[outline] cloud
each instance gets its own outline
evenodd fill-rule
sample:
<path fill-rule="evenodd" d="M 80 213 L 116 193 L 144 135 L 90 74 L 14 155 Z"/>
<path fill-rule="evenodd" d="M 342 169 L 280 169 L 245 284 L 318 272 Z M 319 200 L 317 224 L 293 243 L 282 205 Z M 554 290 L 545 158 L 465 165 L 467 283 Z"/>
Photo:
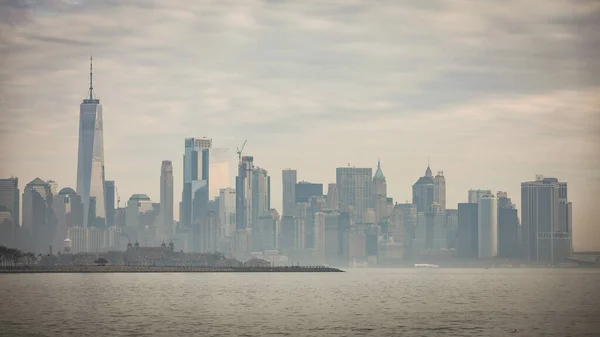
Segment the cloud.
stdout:
<path fill-rule="evenodd" d="M 272 172 L 273 204 L 280 205 L 280 168 L 297 167 L 302 178 L 327 183 L 334 180 L 334 167 L 350 162 L 371 167 L 381 156 L 392 196 L 400 200 L 410 198 L 410 185 L 421 172 L 428 156 L 447 173 L 449 204 L 462 201 L 468 188 L 479 186 L 507 190 L 518 204 L 520 181 L 531 179 L 535 173 L 554 174 L 572 184 L 574 205 L 591 197 L 590 185 L 600 188 L 598 165 L 600 74 L 600 5 L 594 1 L 508 1 L 501 4 L 452 1 L 423 2 L 307 1 L 171 1 L 158 3 L 139 0 L 111 1 L 11 1 L 0 3 L 0 155 L 3 159 L 0 175 L 18 174 L 24 179 L 47 175 L 63 185 L 74 185 L 77 147 L 78 105 L 88 92 L 88 55 L 94 54 L 95 90 L 104 107 L 107 178 L 116 180 L 124 197 L 139 192 L 158 198 L 158 169 L 163 158 L 174 160 L 177 186 L 181 185 L 180 166 L 184 137 L 207 135 L 213 137 L 216 146 L 234 148 L 248 138 L 247 152 L 255 155 L 257 164 Z M 581 208 L 575 214 L 576 228 L 591 228 L 591 209 Z"/>

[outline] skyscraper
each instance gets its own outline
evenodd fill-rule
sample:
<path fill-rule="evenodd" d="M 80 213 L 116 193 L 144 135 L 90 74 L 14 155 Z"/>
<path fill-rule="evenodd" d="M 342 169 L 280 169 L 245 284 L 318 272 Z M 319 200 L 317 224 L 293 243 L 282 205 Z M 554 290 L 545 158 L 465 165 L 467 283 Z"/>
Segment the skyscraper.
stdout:
<path fill-rule="evenodd" d="M 344 212 L 353 209 L 353 217 L 356 222 L 361 222 L 365 219 L 366 210 L 370 207 L 372 196 L 372 168 L 341 167 L 336 169 L 336 184 L 338 189 L 340 205 L 340 210 Z"/>
<path fill-rule="evenodd" d="M 296 183 L 295 190 L 295 203 L 302 202 L 308 202 L 314 196 L 323 196 L 323 184 L 307 182 L 308 181 L 303 181 Z"/>
<path fill-rule="evenodd" d="M 434 198 L 433 202 L 439 206 L 439 210 L 443 212 L 446 210 L 446 181 L 442 171 L 438 171 L 436 176 L 433 179 L 433 198 Z"/>
<path fill-rule="evenodd" d="M 516 258 L 519 256 L 518 225 L 518 219 L 517 210 L 511 201 L 506 192 L 497 192 L 498 214 L 498 256 L 504 258 Z"/>
<path fill-rule="evenodd" d="M 498 229 L 497 222 L 498 218 L 497 211 L 497 201 L 494 195 L 488 194 L 490 195 L 485 195 L 480 198 L 478 206 L 478 258 L 492 258 L 497 256 L 498 250 Z"/>
<path fill-rule="evenodd" d="M 188 228 L 202 219 L 206 212 L 206 205 L 209 199 L 209 153 L 212 146 L 212 141 L 210 138 L 203 137 L 199 138 L 185 138 L 184 167 L 184 182 L 182 200 L 182 214 L 180 214 L 180 218 L 182 225 Z"/>
<path fill-rule="evenodd" d="M 378 222 L 389 215 L 387 211 L 388 210 L 387 203 L 387 187 L 385 175 L 383 173 L 381 167 L 379 159 L 376 171 L 372 181 L 373 189 L 373 204 L 375 212 L 376 218 L 376 222 Z"/>
<path fill-rule="evenodd" d="M 20 192 L 18 186 L 18 178 L 14 177 L 4 179 L 0 179 L 0 207 L 11 213 L 11 219 L 13 228 L 19 228 L 20 219 L 19 221 L 20 214 Z"/>
<path fill-rule="evenodd" d="M 280 225 L 280 218 L 278 212 L 273 209 L 263 215 L 259 216 L 256 222 L 252 226 L 252 250 L 256 252 L 263 252 L 267 250 L 274 250 L 278 248 Z"/>
<path fill-rule="evenodd" d="M 400 211 L 402 214 L 403 224 L 405 228 L 406 234 L 411 240 L 416 238 L 415 233 L 416 235 L 417 219 L 418 214 L 417 211 L 417 206 L 414 204 L 406 202 L 408 203 L 396 204 L 394 207 L 394 212 Z"/>
<path fill-rule="evenodd" d="M 252 226 L 258 222 L 259 217 L 267 215 L 270 209 L 270 178 L 266 169 L 255 167 L 254 166 L 252 174 L 252 218 Z"/>
<path fill-rule="evenodd" d="M 106 208 L 106 223 L 107 227 L 115 226 L 115 198 L 116 194 L 115 187 L 115 181 L 105 181 Z"/>
<path fill-rule="evenodd" d="M 294 211 L 295 203 L 295 187 L 297 180 L 297 171 L 290 169 L 283 169 L 282 172 L 282 190 L 283 194 L 282 199 L 282 216 L 288 216 L 293 215 Z"/>
<path fill-rule="evenodd" d="M 468 192 L 468 203 L 473 203 L 478 204 L 481 197 L 492 194 L 491 190 L 485 190 L 479 189 L 475 190 L 471 189 Z"/>
<path fill-rule="evenodd" d="M 458 219 L 457 242 L 456 253 L 457 257 L 470 258 L 476 258 L 478 255 L 478 223 L 479 219 L 478 212 L 479 207 L 477 203 L 458 203 Z"/>
<path fill-rule="evenodd" d="M 253 171 L 254 165 L 252 156 L 243 156 L 238 166 L 238 175 L 236 178 L 236 230 L 243 230 L 251 226 L 252 218 L 252 201 L 253 203 L 252 192 Z"/>
<path fill-rule="evenodd" d="M 327 198 L 326 196 L 327 204 L 327 208 L 331 210 L 339 210 L 339 194 L 336 183 L 331 183 L 328 185 Z"/>
<path fill-rule="evenodd" d="M 23 192 L 23 227 L 31 237 L 28 248 L 34 251 L 45 251 L 51 243 L 54 233 L 54 228 L 56 224 L 52 222 L 52 196 L 49 184 L 37 177 L 26 185 Z"/>
<path fill-rule="evenodd" d="M 561 260 L 572 253 L 571 218 L 571 205 L 567 200 L 567 183 L 559 181 L 555 178 L 545 178 L 539 175 L 535 181 L 521 182 L 521 192 L 522 236 L 524 255 L 527 259 L 554 263 Z"/>
<path fill-rule="evenodd" d="M 174 211 L 173 190 L 174 186 L 173 179 L 173 168 L 171 160 L 164 160 L 161 165 L 160 188 L 160 219 L 161 217 L 160 225 L 162 230 L 157 233 L 162 237 L 158 239 L 167 240 L 171 239 L 174 233 L 173 223 L 174 225 Z"/>
<path fill-rule="evenodd" d="M 229 163 L 229 154 L 228 149 L 224 148 L 210 148 L 209 165 L 209 199 L 213 199 L 219 196 L 220 190 L 230 186 Z"/>
<path fill-rule="evenodd" d="M 77 194 L 81 196 L 84 206 L 84 227 L 88 227 L 90 210 L 92 206 L 91 198 L 95 198 L 95 215 L 99 220 L 93 219 L 100 225 L 106 221 L 105 196 L 105 175 L 103 141 L 103 127 L 102 108 L 99 99 L 94 98 L 92 71 L 92 60 L 90 57 L 90 78 L 89 97 L 83 100 L 80 106 L 79 141 L 78 148 L 77 183 Z"/>
<path fill-rule="evenodd" d="M 430 169 L 429 164 L 426 169 L 425 175 L 417 180 L 413 186 L 413 198 L 412 203 L 417 205 L 417 212 L 427 212 L 431 211 L 431 207 L 433 204 L 435 199 L 434 194 L 434 182 L 431 169 Z"/>
<path fill-rule="evenodd" d="M 235 189 L 230 188 L 220 189 L 219 204 L 219 216 L 221 228 L 221 237 L 232 237 L 235 229 L 236 219 L 236 193 Z"/>

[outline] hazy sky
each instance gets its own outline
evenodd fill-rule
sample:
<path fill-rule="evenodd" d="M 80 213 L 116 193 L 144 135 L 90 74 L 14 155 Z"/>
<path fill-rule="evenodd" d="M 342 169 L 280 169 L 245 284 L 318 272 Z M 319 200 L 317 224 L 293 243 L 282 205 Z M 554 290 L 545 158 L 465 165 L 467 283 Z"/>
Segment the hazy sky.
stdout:
<path fill-rule="evenodd" d="M 103 106 L 106 179 L 116 181 L 122 204 L 134 193 L 144 193 L 158 201 L 161 160 L 172 159 L 175 172 L 175 200 L 181 200 L 183 138 L 209 135 L 216 147 L 230 147 L 233 177 L 235 148 L 248 138 L 245 154 L 254 155 L 256 164 L 268 170 L 272 177 L 272 204 L 281 211 L 281 169 L 296 168 L 299 179 L 325 183 L 334 182 L 336 166 L 375 167 L 379 156 L 387 179 L 389 195 L 399 202 L 411 199 L 411 185 L 424 173 L 429 155 L 433 172 L 443 170 L 447 180 L 448 208 L 466 200 L 468 188 L 506 190 L 520 209 L 520 183 L 541 174 L 567 180 L 574 213 L 575 249 L 600 249 L 600 223 L 597 209 L 600 186 L 600 2 L 596 1 L 347 1 L 297 1 L 3 0 L 0 9 L 0 176 L 18 175 L 21 187 L 37 176 L 58 181 L 59 187 L 75 187 L 79 104 L 87 94 L 89 54 L 94 56 L 95 91 Z"/>

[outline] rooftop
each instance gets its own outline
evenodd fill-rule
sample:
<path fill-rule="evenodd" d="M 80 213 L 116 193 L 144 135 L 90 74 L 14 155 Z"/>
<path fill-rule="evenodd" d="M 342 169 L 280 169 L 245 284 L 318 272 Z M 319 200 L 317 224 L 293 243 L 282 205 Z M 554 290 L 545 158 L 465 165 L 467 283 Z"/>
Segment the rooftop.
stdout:
<path fill-rule="evenodd" d="M 134 194 L 128 199 L 131 200 L 150 200 L 150 198 L 145 194 Z"/>

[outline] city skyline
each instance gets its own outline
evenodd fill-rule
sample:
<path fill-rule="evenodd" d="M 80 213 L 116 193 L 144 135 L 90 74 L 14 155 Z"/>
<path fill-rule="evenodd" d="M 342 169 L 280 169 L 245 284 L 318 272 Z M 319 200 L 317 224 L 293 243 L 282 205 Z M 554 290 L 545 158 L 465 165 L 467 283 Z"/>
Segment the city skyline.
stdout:
<path fill-rule="evenodd" d="M 22 186 L 37 177 L 56 180 L 60 188 L 77 186 L 77 107 L 85 91 L 87 59 L 91 50 L 95 58 L 95 78 L 106 113 L 104 117 L 106 179 L 114 180 L 123 201 L 139 192 L 159 201 L 158 166 L 164 159 L 173 161 L 175 203 L 180 200 L 182 185 L 182 139 L 204 134 L 229 151 L 230 167 L 235 167 L 234 149 L 248 139 L 244 153 L 254 157 L 272 176 L 272 205 L 281 213 L 281 169 L 297 169 L 298 179 L 326 184 L 335 182 L 335 168 L 351 166 L 375 168 L 379 156 L 386 176 L 388 195 L 400 202 L 411 199 L 411 185 L 424 172 L 429 155 L 433 172 L 444 170 L 448 209 L 455 209 L 458 202 L 466 202 L 468 189 L 506 190 L 516 205 L 520 205 L 520 184 L 539 173 L 568 182 L 573 203 L 574 249 L 599 249 L 600 228 L 594 211 L 596 190 L 600 188 L 598 145 L 599 139 L 597 100 L 600 94 L 597 70 L 573 62 L 592 64 L 598 51 L 579 44 L 573 31 L 547 21 L 564 19 L 567 12 L 583 21 L 580 28 L 586 33 L 585 12 L 594 9 L 592 3 L 545 5 L 546 11 L 529 18 L 522 13 L 502 14 L 514 22 L 534 21 L 526 28 L 540 44 L 535 58 L 526 52 L 529 42 L 521 40 L 500 19 L 489 21 L 495 30 L 482 27 L 477 19 L 490 17 L 490 9 L 475 8 L 468 15 L 457 10 L 457 3 L 445 9 L 394 6 L 379 8 L 354 2 L 334 16 L 318 6 L 284 4 L 262 8 L 238 7 L 233 12 L 225 5 L 216 9 L 215 18 L 202 24 L 215 28 L 223 39 L 217 41 L 185 26 L 192 20 L 176 2 L 167 4 L 174 12 L 160 20 L 149 10 L 124 2 L 122 6 L 81 4 L 76 10 L 69 7 L 51 8 L 55 14 L 35 17 L 35 26 L 16 21 L 11 25 L 24 28 L 7 38 L 9 49 L 20 51 L 5 58 L 12 67 L 3 67 L 1 130 L 2 177 L 17 176 Z M 152 31 L 123 20 L 122 25 L 91 19 L 105 14 L 127 19 L 134 12 L 138 18 L 156 22 L 165 39 L 179 35 L 210 44 L 212 52 L 175 42 L 153 52 Z M 415 44 L 415 37 L 407 33 L 421 21 L 431 25 L 423 33 L 429 41 L 444 41 L 453 47 L 440 57 L 431 46 Z M 384 27 L 357 12 L 356 7 L 378 13 L 379 22 L 403 21 L 402 28 Z M 258 30 L 287 33 L 293 37 L 277 46 L 271 45 Z M 433 22 L 439 17 L 466 23 L 445 33 Z M 290 22 L 277 28 L 265 20 L 275 13 Z M 488 34 L 503 42 L 484 48 L 480 43 Z M 369 31 L 361 31 L 345 16 L 362 19 Z M 206 9 L 197 3 L 189 8 L 192 17 Z M 279 58 L 283 47 L 291 50 L 286 63 Z M 233 50 L 248 59 L 222 57 Z M 293 8 L 301 19 L 292 19 L 284 14 Z M 89 22 L 88 29 L 76 30 L 79 20 Z M 292 35 L 297 30 L 309 35 L 313 41 Z M 265 52 L 258 58 L 252 44 L 259 45 Z M 230 187 L 234 187 L 235 168 L 230 170 Z M 388 33 L 375 42 L 370 38 L 377 33 Z M 343 35 L 352 36 L 353 43 L 344 42 Z M 482 52 L 482 58 L 469 57 Z M 18 14 L 20 8 L 7 9 Z M 412 45 L 407 52 L 402 44 Z"/>

